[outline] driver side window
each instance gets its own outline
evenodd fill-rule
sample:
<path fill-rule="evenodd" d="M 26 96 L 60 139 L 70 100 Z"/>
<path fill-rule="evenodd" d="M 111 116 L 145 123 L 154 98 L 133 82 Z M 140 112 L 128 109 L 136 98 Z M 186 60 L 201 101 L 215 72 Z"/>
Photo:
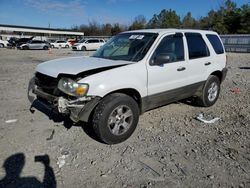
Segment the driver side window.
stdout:
<path fill-rule="evenodd" d="M 170 63 L 174 62 L 183 61 L 184 59 L 184 51 L 183 38 L 182 36 L 170 35 L 168 36 L 167 36 L 163 39 L 162 40 L 156 50 L 155 49 L 154 60 L 158 59 L 156 58 L 159 57 L 165 57 L 166 62 L 164 63 Z"/>

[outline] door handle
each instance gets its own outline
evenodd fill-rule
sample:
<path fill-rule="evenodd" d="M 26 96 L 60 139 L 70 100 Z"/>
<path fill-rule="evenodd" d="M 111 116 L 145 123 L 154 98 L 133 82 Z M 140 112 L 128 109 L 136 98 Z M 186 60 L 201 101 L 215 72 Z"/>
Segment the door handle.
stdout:
<path fill-rule="evenodd" d="M 183 67 L 181 67 L 176 70 L 178 71 L 183 71 L 187 68 Z"/>
<path fill-rule="evenodd" d="M 208 62 L 203 65 L 207 66 L 211 64 L 211 63 L 212 62 Z"/>

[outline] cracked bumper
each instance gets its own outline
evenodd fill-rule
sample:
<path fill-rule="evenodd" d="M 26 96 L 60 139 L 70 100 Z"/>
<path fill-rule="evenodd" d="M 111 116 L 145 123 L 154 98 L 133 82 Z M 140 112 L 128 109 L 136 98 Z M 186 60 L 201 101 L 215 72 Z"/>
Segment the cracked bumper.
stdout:
<path fill-rule="evenodd" d="M 100 101 L 101 97 L 95 96 L 80 97 L 80 98 L 74 100 L 70 100 L 63 97 L 58 97 L 44 92 L 35 85 L 32 86 L 34 87 L 29 87 L 34 95 L 33 100 L 36 96 L 37 100 L 44 100 L 49 104 L 47 104 L 49 108 L 53 107 L 51 108 L 57 109 L 58 113 L 65 114 L 69 115 L 70 119 L 75 122 L 81 121 L 88 122 L 89 118 L 90 115 L 92 111 Z M 30 92 L 28 90 L 28 98 L 32 98 L 30 96 Z M 32 102 L 34 101 L 29 101 Z"/>

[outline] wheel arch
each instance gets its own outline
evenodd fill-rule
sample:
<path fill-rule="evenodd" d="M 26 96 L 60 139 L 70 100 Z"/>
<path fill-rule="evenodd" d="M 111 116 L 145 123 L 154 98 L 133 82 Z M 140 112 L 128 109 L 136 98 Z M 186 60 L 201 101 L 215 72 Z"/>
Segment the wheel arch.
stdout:
<path fill-rule="evenodd" d="M 213 75 L 218 77 L 221 83 L 223 79 L 223 75 L 221 71 L 218 70 L 213 72 L 209 75 Z"/>
<path fill-rule="evenodd" d="M 140 112 L 141 114 L 142 106 L 142 102 L 140 93 L 135 89 L 131 88 L 123 88 L 125 89 L 120 89 L 112 91 L 113 92 L 108 93 L 103 97 L 105 97 L 111 94 L 116 93 L 122 93 L 127 95 L 131 97 L 135 100 L 138 105 Z"/>

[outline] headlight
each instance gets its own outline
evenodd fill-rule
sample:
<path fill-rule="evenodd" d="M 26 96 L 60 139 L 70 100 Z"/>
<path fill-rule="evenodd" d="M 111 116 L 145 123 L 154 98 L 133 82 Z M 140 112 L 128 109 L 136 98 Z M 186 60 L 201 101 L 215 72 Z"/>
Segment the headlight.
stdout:
<path fill-rule="evenodd" d="M 86 95 L 86 94 L 88 90 L 88 85 L 86 84 L 78 83 L 75 81 L 69 78 L 62 78 L 59 80 L 58 87 L 62 92 L 63 92 L 71 96 L 82 96 Z"/>

